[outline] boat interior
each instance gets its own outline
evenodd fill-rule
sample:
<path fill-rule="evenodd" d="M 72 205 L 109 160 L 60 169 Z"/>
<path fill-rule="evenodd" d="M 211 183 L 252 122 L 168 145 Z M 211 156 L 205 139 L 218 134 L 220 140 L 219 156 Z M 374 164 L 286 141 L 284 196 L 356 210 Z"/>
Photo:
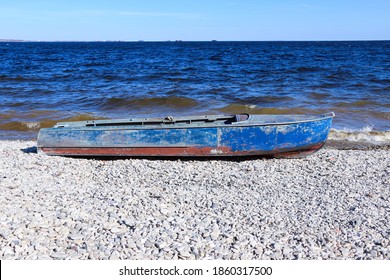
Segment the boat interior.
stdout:
<path fill-rule="evenodd" d="M 241 122 L 248 120 L 250 115 L 245 113 L 240 114 L 230 115 L 211 115 L 191 117 L 176 117 L 168 116 L 164 118 L 141 118 L 131 119 L 109 120 L 96 120 L 76 122 L 64 122 L 58 123 L 55 127 L 59 128 L 62 127 L 87 127 L 122 126 L 149 126 L 167 124 L 181 124 L 185 125 L 194 124 L 204 124 L 208 123 L 219 124 L 231 124 Z"/>

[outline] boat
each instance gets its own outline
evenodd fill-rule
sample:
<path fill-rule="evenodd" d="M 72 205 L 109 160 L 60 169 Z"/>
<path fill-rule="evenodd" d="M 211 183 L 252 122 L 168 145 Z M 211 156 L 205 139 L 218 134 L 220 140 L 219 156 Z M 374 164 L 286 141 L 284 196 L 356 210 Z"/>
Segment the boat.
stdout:
<path fill-rule="evenodd" d="M 60 122 L 51 128 L 43 128 L 38 132 L 37 147 L 38 152 L 49 155 L 88 157 L 101 157 L 105 156 L 118 157 L 244 157 L 252 156 L 259 157 L 302 157 L 318 151 L 326 142 L 333 119 L 334 113 L 315 115 L 259 115 L 242 113 L 244 114 L 192 116 L 188 117 L 134 118 L 110 120 L 95 120 L 71 122 Z"/>

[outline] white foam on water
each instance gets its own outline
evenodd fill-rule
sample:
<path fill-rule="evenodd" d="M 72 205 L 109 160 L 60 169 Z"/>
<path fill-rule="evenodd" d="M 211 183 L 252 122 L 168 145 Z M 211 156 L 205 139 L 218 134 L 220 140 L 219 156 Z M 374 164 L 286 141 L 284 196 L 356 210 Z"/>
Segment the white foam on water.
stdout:
<path fill-rule="evenodd" d="M 33 130 L 35 129 L 39 129 L 41 126 L 39 122 L 22 122 L 22 125 L 28 128 L 29 129 Z"/>
<path fill-rule="evenodd" d="M 378 145 L 386 145 L 390 144 L 390 130 L 386 131 L 376 131 L 372 129 L 372 127 L 367 126 L 359 130 L 343 129 L 344 130 L 331 129 L 328 139 L 336 141 L 344 141 L 360 143 L 368 143 Z"/>

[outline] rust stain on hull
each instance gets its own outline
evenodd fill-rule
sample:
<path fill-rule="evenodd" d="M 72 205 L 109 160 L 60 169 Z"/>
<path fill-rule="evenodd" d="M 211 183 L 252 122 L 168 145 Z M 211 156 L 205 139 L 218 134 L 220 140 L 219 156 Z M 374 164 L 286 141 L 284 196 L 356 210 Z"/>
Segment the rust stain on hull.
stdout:
<path fill-rule="evenodd" d="M 124 147 L 96 147 L 80 148 L 52 147 L 54 148 L 46 147 L 40 148 L 41 151 L 48 155 L 79 156 L 111 156 L 132 157 L 149 156 L 172 157 L 221 157 L 244 156 L 258 156 L 282 158 L 291 158 L 307 156 L 319 150 L 325 143 L 320 143 L 320 144 L 292 149 L 281 149 L 266 151 L 233 151 L 227 147 L 134 147 L 130 148 Z"/>

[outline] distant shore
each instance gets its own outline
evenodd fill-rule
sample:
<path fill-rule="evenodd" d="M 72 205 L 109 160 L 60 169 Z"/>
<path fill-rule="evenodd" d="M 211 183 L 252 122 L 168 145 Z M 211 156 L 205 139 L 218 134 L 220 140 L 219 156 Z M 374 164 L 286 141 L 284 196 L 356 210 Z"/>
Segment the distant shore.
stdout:
<path fill-rule="evenodd" d="M 36 141 L 0 141 L 0 259 L 390 259 L 390 216 L 388 211 L 390 203 L 390 151 L 386 149 L 360 150 L 339 150 L 326 148 L 311 156 L 301 159 L 280 159 L 236 161 L 153 160 L 133 159 L 105 160 L 52 157 L 36 154 Z"/>
<path fill-rule="evenodd" d="M 376 39 L 366 40 L 362 39 L 356 40 L 248 40 L 191 40 L 186 40 L 174 39 L 168 40 L 170 39 L 164 40 L 141 40 L 143 39 L 137 40 L 34 40 L 12 39 L 0 39 L 0 42 L 58 42 L 84 42 L 88 43 L 99 42 L 142 42 L 140 43 L 147 42 L 385 42 L 390 41 L 385 39 L 381 40 L 374 40 Z"/>

